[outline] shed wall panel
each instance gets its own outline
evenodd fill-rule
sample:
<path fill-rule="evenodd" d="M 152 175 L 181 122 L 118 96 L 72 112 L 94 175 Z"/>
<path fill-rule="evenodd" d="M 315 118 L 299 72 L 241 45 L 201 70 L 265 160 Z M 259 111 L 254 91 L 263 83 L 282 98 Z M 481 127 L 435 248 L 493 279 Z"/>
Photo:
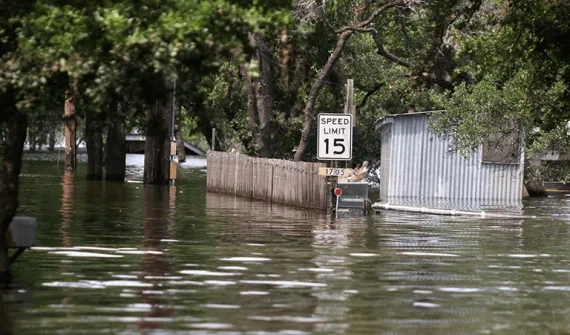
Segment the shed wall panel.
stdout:
<path fill-rule="evenodd" d="M 519 164 L 493 164 L 481 163 L 481 147 L 473 153 L 465 158 L 458 152 L 450 151 L 451 140 L 440 137 L 428 129 L 430 115 L 423 113 L 408 115 L 395 115 L 393 123 L 382 127 L 382 140 L 380 192 L 381 198 L 386 199 L 402 198 L 411 199 L 446 199 L 450 201 L 481 200 L 485 203 L 501 201 L 516 202 L 521 200 L 522 176 L 524 155 L 521 155 Z"/>
<path fill-rule="evenodd" d="M 424 123 L 421 117 L 410 116 L 408 122 L 399 122 L 397 118 L 392 126 L 392 163 L 389 182 L 389 196 L 400 196 L 415 197 L 420 195 L 420 187 L 422 175 L 421 163 L 422 164 Z"/>

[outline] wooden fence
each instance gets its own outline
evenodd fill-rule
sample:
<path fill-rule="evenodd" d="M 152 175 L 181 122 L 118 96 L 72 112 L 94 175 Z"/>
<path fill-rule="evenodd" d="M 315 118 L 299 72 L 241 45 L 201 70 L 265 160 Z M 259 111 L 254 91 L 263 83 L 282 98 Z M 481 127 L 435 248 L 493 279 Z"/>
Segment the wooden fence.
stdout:
<path fill-rule="evenodd" d="M 325 177 L 318 175 L 318 168 L 325 165 L 321 163 L 295 162 L 283 160 L 251 157 L 243 154 L 210 151 L 207 156 L 207 191 L 227 193 L 250 198 L 301 207 L 322 210 L 326 210 L 326 184 Z"/>

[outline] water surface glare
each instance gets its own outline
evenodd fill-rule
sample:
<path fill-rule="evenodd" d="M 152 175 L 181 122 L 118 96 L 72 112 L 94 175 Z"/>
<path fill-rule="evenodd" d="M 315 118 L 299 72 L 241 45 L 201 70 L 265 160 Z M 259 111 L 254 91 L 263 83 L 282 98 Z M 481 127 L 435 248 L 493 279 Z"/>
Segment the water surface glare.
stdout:
<path fill-rule="evenodd" d="M 13 267 L 14 279 L 10 289 L 2 291 L 0 309 L 0 331 L 11 330 L 13 334 L 290 334 L 561 334 L 570 332 L 570 205 L 565 196 L 526 201 L 525 215 L 536 215 L 538 219 L 509 220 L 453 217 L 387 212 L 366 217 L 347 217 L 334 221 L 316 212 L 299 210 L 217 194 L 205 194 L 204 160 L 195 159 L 179 170 L 179 179 L 175 187 L 155 187 L 132 183 L 102 183 L 85 181 L 85 164 L 79 163 L 76 178 L 63 175 L 62 164 L 43 153 L 28 155 L 23 172 L 19 214 L 39 217 L 37 246 L 24 253 Z M 137 178 L 142 172 L 141 157 L 131 155 L 127 161 L 129 174 Z"/>

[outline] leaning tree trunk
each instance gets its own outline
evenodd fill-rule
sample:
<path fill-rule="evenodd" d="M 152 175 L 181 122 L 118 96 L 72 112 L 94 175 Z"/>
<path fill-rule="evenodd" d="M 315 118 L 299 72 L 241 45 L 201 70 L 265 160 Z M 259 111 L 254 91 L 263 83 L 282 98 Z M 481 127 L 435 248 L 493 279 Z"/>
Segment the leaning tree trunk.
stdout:
<path fill-rule="evenodd" d="M 332 68 L 341 56 L 345 45 L 349 38 L 357 31 L 367 31 L 376 32 L 375 29 L 368 29 L 378 16 L 388 9 L 405 5 L 407 0 L 394 0 L 383 4 L 373 10 L 371 14 L 365 19 L 362 14 L 357 16 L 358 22 L 342 28 L 337 31 L 340 34 L 336 45 L 323 68 L 310 88 L 304 110 L 304 116 L 305 118 L 300 140 L 294 158 L 295 161 L 302 161 L 309 147 L 309 142 L 315 116 L 314 110 L 319 93 L 324 84 L 324 80 L 329 74 Z M 369 1 L 364 4 L 363 9 L 373 5 L 376 1 Z M 379 43 L 377 53 L 380 51 L 380 45 Z M 365 10 L 360 13 L 366 13 Z"/>
<path fill-rule="evenodd" d="M 117 104 L 117 112 L 118 118 L 114 119 L 108 129 L 106 144 L 106 181 L 124 181 L 125 177 L 126 163 L 126 140 L 125 119 L 122 110 L 121 104 Z"/>
<path fill-rule="evenodd" d="M 144 167 L 143 182 L 147 184 L 159 184 L 168 185 L 170 176 L 169 165 L 170 167 L 170 145 L 171 123 L 171 112 L 169 104 L 163 101 L 157 100 L 154 106 L 147 109 L 146 116 L 146 130 L 145 153 L 145 160 Z"/>
<path fill-rule="evenodd" d="M 353 33 L 353 30 L 346 30 L 340 34 L 335 48 L 329 57 L 325 65 L 317 77 L 310 89 L 306 104 L 304 110 L 305 119 L 303 128 L 301 134 L 301 138 L 294 157 L 295 162 L 303 160 L 304 156 L 308 149 L 309 141 L 315 115 L 314 114 L 314 109 L 318 95 L 324 84 L 324 80 L 329 74 L 337 60 L 339 59 L 346 43 Z"/>
<path fill-rule="evenodd" d="M 177 150 L 178 160 L 181 163 L 186 161 L 186 155 L 184 143 L 184 139 L 182 134 L 181 119 L 182 119 L 180 113 L 181 113 L 181 109 L 177 104 L 177 110 L 175 116 L 175 133 Z"/>
<path fill-rule="evenodd" d="M 103 176 L 103 150 L 102 127 L 100 122 L 92 111 L 86 114 L 86 127 L 85 138 L 87 149 L 88 162 L 87 163 L 87 180 L 102 180 Z"/>
<path fill-rule="evenodd" d="M 6 232 L 15 214 L 18 207 L 18 197 L 19 177 L 22 161 L 24 143 L 26 138 L 27 124 L 27 117 L 25 113 L 16 110 L 15 105 L 0 106 L 0 125 L 4 138 L 4 142 L 0 148 L 0 280 L 5 281 L 9 278 L 9 257 L 7 247 L 5 243 Z"/>

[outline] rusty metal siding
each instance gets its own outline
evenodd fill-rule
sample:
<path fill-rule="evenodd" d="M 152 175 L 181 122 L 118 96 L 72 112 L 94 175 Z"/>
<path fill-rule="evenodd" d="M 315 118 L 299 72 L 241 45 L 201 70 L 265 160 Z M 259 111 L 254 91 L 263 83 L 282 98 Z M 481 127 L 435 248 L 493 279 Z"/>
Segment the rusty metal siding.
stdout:
<path fill-rule="evenodd" d="M 521 199 L 522 181 L 522 172 L 524 157 L 520 159 L 519 164 L 495 164 L 481 163 L 482 151 L 481 147 L 469 156 L 465 158 L 458 153 L 449 151 L 451 141 L 438 136 L 428 129 L 429 114 L 425 113 L 394 115 L 392 124 L 384 124 L 381 128 L 382 138 L 380 196 L 383 200 L 398 198 L 474 200 L 480 200 L 486 203 L 501 200 L 516 201 Z"/>

